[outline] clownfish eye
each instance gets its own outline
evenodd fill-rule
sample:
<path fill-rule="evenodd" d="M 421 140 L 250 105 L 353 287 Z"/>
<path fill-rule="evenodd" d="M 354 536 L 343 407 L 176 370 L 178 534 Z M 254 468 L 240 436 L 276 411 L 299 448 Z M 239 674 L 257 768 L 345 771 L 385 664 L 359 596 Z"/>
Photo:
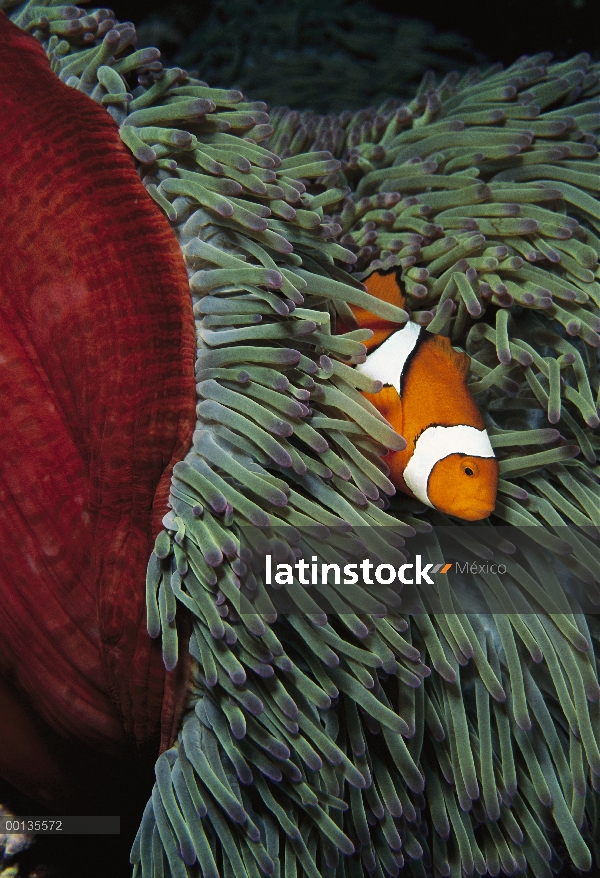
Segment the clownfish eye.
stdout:
<path fill-rule="evenodd" d="M 479 470 L 476 462 L 471 458 L 467 457 L 461 461 L 461 469 L 464 474 L 468 477 L 475 477 L 479 475 Z"/>

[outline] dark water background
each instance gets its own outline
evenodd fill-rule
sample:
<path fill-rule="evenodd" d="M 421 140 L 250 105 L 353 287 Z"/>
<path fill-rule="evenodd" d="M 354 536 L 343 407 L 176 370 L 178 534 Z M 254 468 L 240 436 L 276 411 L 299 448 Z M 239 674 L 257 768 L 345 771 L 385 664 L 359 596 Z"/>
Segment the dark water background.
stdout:
<path fill-rule="evenodd" d="M 452 69 L 464 70 L 475 64 L 486 65 L 499 61 L 507 65 L 522 55 L 551 50 L 559 61 L 585 50 L 600 60 L 600 7 L 597 0 L 506 0 L 502 2 L 463 0 L 430 6 L 380 0 L 263 0 L 202 0 L 173 2 L 122 0 L 113 7 L 119 20 L 132 20 L 140 31 L 140 45 L 159 45 L 166 63 L 183 66 L 215 86 L 240 87 L 252 98 L 326 113 L 369 106 L 387 95 L 411 95 L 429 66 L 441 75 Z M 61 839 L 41 837 L 21 861 L 21 875 L 39 878 L 119 878 L 131 875 L 127 862 L 128 850 L 143 808 L 124 803 L 120 809 L 123 829 L 121 836 L 73 836 Z M 21 814 L 42 814 L 43 810 L 0 783 L 0 800 Z"/>
<path fill-rule="evenodd" d="M 242 0 L 150 0 L 120 0 L 117 11 L 120 18 L 133 20 L 138 26 L 141 44 L 158 45 L 168 61 L 197 73 L 212 86 L 240 87 L 249 97 L 266 101 L 272 106 L 280 104 L 327 113 L 375 105 L 387 96 L 412 95 L 426 68 L 432 68 L 441 75 L 451 69 L 465 70 L 474 64 L 500 62 L 507 65 L 520 56 L 550 50 L 559 61 L 585 50 L 600 58 L 600 6 L 596 0 L 506 0 L 502 2 L 471 0 L 422 5 L 386 0 Z"/>
<path fill-rule="evenodd" d="M 548 50 L 553 51 L 560 60 L 582 51 L 591 51 L 599 48 L 600 8 L 595 0 L 505 0 L 501 2 L 473 0 L 422 5 L 390 0 L 371 0 L 366 6 L 389 15 L 415 17 L 428 22 L 439 32 L 453 31 L 467 38 L 492 61 L 500 61 L 507 64 L 522 54 L 531 54 Z M 166 19 L 178 17 L 183 21 L 198 25 L 207 18 L 214 4 L 211 0 L 182 0 L 164 3 L 159 0 L 122 0 L 113 6 L 120 20 L 131 20 L 138 25 L 155 13 Z M 299 5 L 312 5 L 289 0 L 286 5 L 290 13 Z M 233 1 L 227 4 L 231 11 L 244 4 Z M 275 3 L 267 2 L 252 4 L 267 9 Z M 315 1 L 314 7 L 325 5 Z M 349 8 L 356 4 L 345 2 Z"/>

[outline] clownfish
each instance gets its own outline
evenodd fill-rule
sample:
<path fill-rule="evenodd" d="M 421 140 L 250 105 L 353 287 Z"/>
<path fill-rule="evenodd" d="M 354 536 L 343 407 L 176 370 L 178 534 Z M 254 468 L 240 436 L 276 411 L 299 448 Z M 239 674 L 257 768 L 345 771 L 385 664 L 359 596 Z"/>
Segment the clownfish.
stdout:
<path fill-rule="evenodd" d="M 498 464 L 481 414 L 467 385 L 470 362 L 468 355 L 456 352 L 447 337 L 432 334 L 411 320 L 399 326 L 357 307 L 351 307 L 359 327 L 371 329 L 374 336 L 365 343 L 368 353 L 366 362 L 355 366 L 358 370 L 383 384 L 383 389 L 376 394 L 363 394 L 407 442 L 405 450 L 389 452 L 385 459 L 390 469 L 390 479 L 396 488 L 416 498 L 426 505 L 447 514 L 470 521 L 486 518 L 495 507 L 498 478 Z M 387 272 L 375 271 L 364 282 L 370 294 L 404 309 L 405 299 L 398 284 L 396 269 Z"/>

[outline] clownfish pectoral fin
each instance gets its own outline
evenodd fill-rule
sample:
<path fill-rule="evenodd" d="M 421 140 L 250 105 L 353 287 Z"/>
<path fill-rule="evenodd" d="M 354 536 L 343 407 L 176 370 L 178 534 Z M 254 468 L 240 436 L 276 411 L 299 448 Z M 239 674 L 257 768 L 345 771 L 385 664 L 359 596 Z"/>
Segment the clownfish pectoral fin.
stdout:
<path fill-rule="evenodd" d="M 364 282 L 368 292 L 374 297 L 397 307 L 403 309 L 406 301 L 399 284 L 397 274 L 398 269 L 394 268 L 386 272 L 376 271 L 369 275 Z M 401 325 L 377 316 L 363 308 L 355 306 L 350 306 L 359 328 L 367 328 L 372 330 L 374 334 L 372 338 L 364 343 L 369 351 L 380 345 L 386 339 Z M 338 331 L 344 331 L 343 323 L 338 320 Z"/>
<path fill-rule="evenodd" d="M 465 353 L 456 351 L 452 346 L 448 337 L 440 335 L 429 334 L 427 340 L 428 345 L 432 345 L 431 349 L 436 351 L 439 357 L 447 359 L 448 365 L 466 382 L 470 369 L 471 358 Z"/>

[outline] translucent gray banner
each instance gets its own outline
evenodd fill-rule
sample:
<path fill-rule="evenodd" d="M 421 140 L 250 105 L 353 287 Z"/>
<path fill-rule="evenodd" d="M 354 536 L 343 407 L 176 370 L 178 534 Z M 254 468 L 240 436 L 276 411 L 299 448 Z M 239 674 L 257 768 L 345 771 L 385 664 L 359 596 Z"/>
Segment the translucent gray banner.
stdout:
<path fill-rule="evenodd" d="M 275 527 L 265 531 L 250 527 L 241 530 L 238 613 L 299 614 L 312 618 L 318 625 L 325 615 L 366 614 L 381 617 L 391 613 L 411 614 L 529 614 L 600 613 L 600 532 L 585 533 L 573 527 L 556 527 L 551 531 L 543 527 L 492 526 L 488 523 L 429 527 L 424 523 L 422 532 L 402 533 L 387 527 L 359 527 L 352 529 L 308 527 Z"/>

